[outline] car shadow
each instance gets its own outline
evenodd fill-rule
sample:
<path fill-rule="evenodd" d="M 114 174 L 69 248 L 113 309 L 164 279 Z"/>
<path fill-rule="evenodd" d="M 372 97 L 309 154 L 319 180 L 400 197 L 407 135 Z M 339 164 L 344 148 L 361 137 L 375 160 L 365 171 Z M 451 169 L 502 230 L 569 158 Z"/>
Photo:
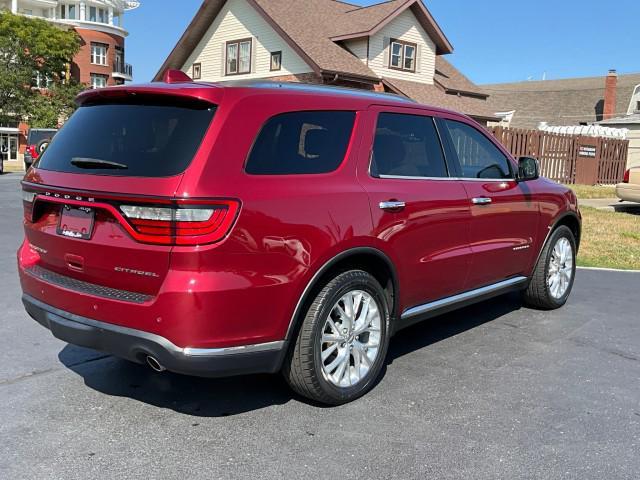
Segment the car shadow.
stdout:
<path fill-rule="evenodd" d="M 60 361 L 68 368 L 83 378 L 85 385 L 92 389 L 110 396 L 125 397 L 158 407 L 197 417 L 225 417 L 299 400 L 319 408 L 324 408 L 292 393 L 280 375 L 259 375 L 214 379 L 191 377 L 168 372 L 158 373 L 151 371 L 149 367 L 126 361 L 95 351 L 67 344 L 58 355 Z M 494 320 L 521 308 L 520 296 L 515 293 L 490 300 L 444 315 L 430 319 L 401 331 L 392 339 L 382 377 L 388 365 L 398 358 Z"/>
<path fill-rule="evenodd" d="M 635 215 L 640 215 L 640 204 L 634 204 L 624 203 L 626 204 L 613 205 L 613 208 L 615 212 L 619 213 L 623 213 Z"/>

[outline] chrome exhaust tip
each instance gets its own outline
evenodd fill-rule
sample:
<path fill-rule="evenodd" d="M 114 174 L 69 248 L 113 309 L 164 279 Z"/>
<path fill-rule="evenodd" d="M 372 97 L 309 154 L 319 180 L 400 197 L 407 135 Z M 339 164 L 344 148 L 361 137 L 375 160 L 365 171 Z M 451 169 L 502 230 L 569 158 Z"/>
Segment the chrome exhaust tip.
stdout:
<path fill-rule="evenodd" d="M 166 370 L 155 357 L 151 356 L 146 356 L 146 361 L 150 368 L 157 372 L 162 372 Z"/>

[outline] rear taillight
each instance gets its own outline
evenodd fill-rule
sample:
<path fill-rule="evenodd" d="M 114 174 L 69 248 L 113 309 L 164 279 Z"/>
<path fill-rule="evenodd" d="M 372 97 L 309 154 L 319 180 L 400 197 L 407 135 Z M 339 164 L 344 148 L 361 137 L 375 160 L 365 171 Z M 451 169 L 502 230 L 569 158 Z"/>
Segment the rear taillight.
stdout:
<path fill-rule="evenodd" d="M 174 205 L 161 207 L 140 205 L 120 205 L 119 209 L 134 231 L 133 237 L 142 242 L 169 245 L 191 245 L 208 244 L 218 242 L 226 236 L 231 228 L 239 210 L 239 202 L 232 200 L 217 200 L 209 202 L 195 203 L 189 202 L 188 204 L 180 202 Z"/>
<path fill-rule="evenodd" d="M 623 179 L 623 183 L 629 183 L 630 179 L 630 169 L 627 169 L 625 172 Z"/>
<path fill-rule="evenodd" d="M 33 210 L 36 193 L 23 190 L 22 194 L 24 213 L 24 219 L 30 222 L 33 221 Z"/>
<path fill-rule="evenodd" d="M 138 199 L 125 200 L 121 197 L 109 199 L 99 199 L 84 197 L 79 195 L 53 192 L 38 193 L 23 190 L 22 194 L 25 220 L 32 223 L 49 209 L 58 209 L 65 205 L 105 211 L 117 220 L 136 241 L 150 244 L 192 246 L 216 243 L 225 238 L 231 230 L 240 209 L 240 202 L 232 199 L 192 200 L 181 200 L 160 199 L 154 204 L 138 203 Z"/>

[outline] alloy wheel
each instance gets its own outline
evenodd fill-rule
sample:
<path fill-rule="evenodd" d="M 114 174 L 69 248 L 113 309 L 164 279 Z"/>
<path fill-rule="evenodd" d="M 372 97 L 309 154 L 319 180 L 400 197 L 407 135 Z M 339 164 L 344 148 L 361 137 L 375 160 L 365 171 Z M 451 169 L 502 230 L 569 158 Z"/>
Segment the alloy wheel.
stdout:
<path fill-rule="evenodd" d="M 322 329 L 321 350 L 322 371 L 325 378 L 333 385 L 342 388 L 348 388 L 356 385 L 364 379 L 374 364 L 379 353 L 381 345 L 381 325 L 382 319 L 380 307 L 372 295 L 362 290 L 354 290 L 345 294 L 335 303 L 328 316 Z"/>
<path fill-rule="evenodd" d="M 565 237 L 560 237 L 553 248 L 549 264 L 547 276 L 547 282 L 551 296 L 556 299 L 561 299 L 566 293 L 570 285 L 573 274 L 574 256 L 573 250 L 570 241 Z"/>

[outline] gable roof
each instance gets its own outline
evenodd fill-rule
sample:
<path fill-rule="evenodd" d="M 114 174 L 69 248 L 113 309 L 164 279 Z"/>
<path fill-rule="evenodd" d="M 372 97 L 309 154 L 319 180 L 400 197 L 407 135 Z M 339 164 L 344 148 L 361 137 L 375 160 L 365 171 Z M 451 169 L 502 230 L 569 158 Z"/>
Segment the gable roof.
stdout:
<path fill-rule="evenodd" d="M 406 10 L 410 8 L 420 24 L 434 42 L 436 46 L 436 53 L 440 55 L 453 52 L 453 47 L 429 11 L 421 0 L 391 0 L 386 2 L 363 7 L 356 7 L 343 13 L 331 27 L 333 33 L 329 35 L 333 41 L 339 41 L 373 35 Z"/>
<path fill-rule="evenodd" d="M 493 111 L 488 105 L 485 99 L 480 97 L 471 97 L 459 94 L 448 94 L 436 85 L 431 85 L 410 81 L 384 77 L 382 82 L 393 92 L 407 96 L 423 104 L 436 106 L 460 112 L 482 121 L 494 121 L 498 120 Z"/>
<path fill-rule="evenodd" d="M 519 128 L 537 128 L 540 122 L 547 122 L 554 125 L 574 125 L 584 122 L 588 123 L 601 120 L 603 108 L 605 85 L 605 77 L 592 77 L 482 85 L 482 89 L 490 95 L 488 101 L 494 112 L 516 111 L 510 125 Z M 625 115 L 635 86 L 640 85 L 640 74 L 618 75 L 617 90 L 616 115 Z"/>
<path fill-rule="evenodd" d="M 392 0 L 367 7 L 361 7 L 334 0 L 246 0 L 308 64 L 317 73 L 340 73 L 367 80 L 377 80 L 376 74 L 364 64 L 335 42 L 341 39 L 354 38 L 368 35 L 377 31 L 401 13 L 410 8 L 419 21 L 434 41 L 439 53 L 451 53 L 453 48 L 421 0 Z M 227 0 L 205 0 L 194 18 L 156 75 L 155 80 L 159 80 L 165 70 L 169 68 L 180 69 L 200 42 L 217 16 L 224 6 Z"/>

